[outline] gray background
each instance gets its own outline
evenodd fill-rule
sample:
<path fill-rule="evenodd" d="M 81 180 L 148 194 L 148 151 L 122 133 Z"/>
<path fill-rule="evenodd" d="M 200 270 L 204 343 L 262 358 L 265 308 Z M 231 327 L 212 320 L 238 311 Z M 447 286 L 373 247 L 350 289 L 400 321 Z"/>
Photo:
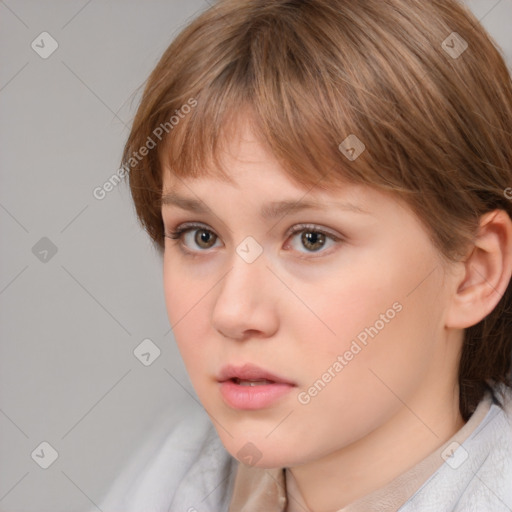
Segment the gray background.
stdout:
<path fill-rule="evenodd" d="M 117 186 L 100 201 L 92 193 L 118 170 L 121 151 L 141 93 L 140 87 L 172 39 L 185 24 L 208 5 L 205 0 L 47 0 L 0 0 L 0 221 L 1 241 L 0 294 L 0 512 L 94 510 L 112 481 L 154 429 L 198 406 L 170 331 L 164 301 L 160 258 L 137 223 L 126 182 Z M 474 0 L 467 2 L 503 50 L 512 71 L 512 0 Z M 148 367 L 135 357 L 134 350 L 146 338 L 162 351 L 157 359 L 154 346 L 150 351 Z M 47 32 L 58 42 L 58 49 L 45 60 L 31 46 L 34 39 L 40 52 L 50 50 L 51 41 L 40 33 Z M 39 466 L 52 457 L 44 441 L 58 451 L 58 458 L 47 470 Z"/>

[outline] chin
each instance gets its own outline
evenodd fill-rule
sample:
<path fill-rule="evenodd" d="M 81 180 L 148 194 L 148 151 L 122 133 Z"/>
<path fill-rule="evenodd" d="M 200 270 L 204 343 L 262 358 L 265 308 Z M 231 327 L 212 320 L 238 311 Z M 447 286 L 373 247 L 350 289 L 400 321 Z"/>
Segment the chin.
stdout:
<path fill-rule="evenodd" d="M 239 436 L 230 437 L 226 432 L 219 428 L 217 431 L 222 443 L 231 456 L 243 463 L 249 466 L 265 469 L 270 469 L 286 467 L 295 462 L 294 457 L 289 455 L 295 455 L 292 447 L 285 444 L 277 437 L 273 440 L 265 438 L 265 434 L 257 435 L 259 434 L 251 435 L 246 434 Z"/>

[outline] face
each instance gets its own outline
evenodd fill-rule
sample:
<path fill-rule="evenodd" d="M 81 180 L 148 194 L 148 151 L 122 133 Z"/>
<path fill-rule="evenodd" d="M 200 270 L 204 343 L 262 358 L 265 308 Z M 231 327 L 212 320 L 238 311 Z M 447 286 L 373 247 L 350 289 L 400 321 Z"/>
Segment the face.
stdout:
<path fill-rule="evenodd" d="M 224 154 L 224 164 L 234 183 L 214 178 L 177 179 L 168 172 L 164 173 L 162 217 L 167 235 L 184 229 L 176 238 L 166 237 L 163 268 L 165 296 L 169 319 L 192 384 L 227 450 L 236 458 L 260 467 L 291 467 L 330 455 L 384 426 L 403 409 L 403 403 L 423 405 L 439 390 L 439 364 L 446 358 L 443 314 L 449 295 L 439 256 L 423 226 L 406 206 L 395 197 L 362 185 L 344 185 L 329 191 L 305 188 L 289 180 L 276 160 L 255 139 L 248 124 Z M 199 202 L 202 212 L 190 201 L 179 201 L 177 197 Z"/>

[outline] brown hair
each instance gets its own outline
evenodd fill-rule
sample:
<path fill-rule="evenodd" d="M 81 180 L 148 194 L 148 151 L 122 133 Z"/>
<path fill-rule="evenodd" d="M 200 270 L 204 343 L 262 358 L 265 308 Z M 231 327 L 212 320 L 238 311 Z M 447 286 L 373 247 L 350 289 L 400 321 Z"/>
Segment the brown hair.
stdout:
<path fill-rule="evenodd" d="M 512 203 L 503 193 L 512 183 L 512 82 L 506 66 L 495 44 L 469 10 L 451 0 L 221 0 L 188 25 L 167 49 L 148 80 L 123 153 L 123 165 L 130 168 L 130 187 L 139 220 L 161 252 L 165 244 L 160 200 L 162 191 L 162 151 L 176 177 L 217 176 L 227 178 L 217 156 L 221 142 L 227 140 L 241 112 L 249 112 L 257 134 L 280 162 L 290 178 L 305 186 L 317 186 L 328 190 L 345 180 L 393 192 L 403 198 L 428 229 L 433 242 L 448 261 L 462 258 L 475 237 L 481 215 L 502 208 L 512 217 Z M 493 381 L 511 385 L 512 321 L 512 287 L 511 283 L 492 314 L 466 330 L 459 371 L 461 415 L 467 420 Z M 355 135 L 367 148 L 358 158 L 351 160 L 338 146 L 350 135 Z M 159 149 L 139 151 L 151 142 Z"/>

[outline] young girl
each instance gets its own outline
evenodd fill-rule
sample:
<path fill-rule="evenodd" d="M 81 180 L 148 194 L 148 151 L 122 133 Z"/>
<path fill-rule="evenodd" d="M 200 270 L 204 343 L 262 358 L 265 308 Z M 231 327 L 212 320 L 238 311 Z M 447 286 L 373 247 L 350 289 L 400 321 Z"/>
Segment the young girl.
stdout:
<path fill-rule="evenodd" d="M 220 0 L 183 30 L 164 54 L 149 78 L 123 156 L 138 217 L 162 255 L 165 296 L 171 327 L 192 383 L 205 413 L 184 416 L 122 501 L 112 505 L 112 510 L 192 512 L 480 511 L 512 511 L 512 219 L 512 83 L 502 57 L 475 17 L 455 0 Z M 149 491 L 152 477 L 167 481 L 158 492 Z"/>

